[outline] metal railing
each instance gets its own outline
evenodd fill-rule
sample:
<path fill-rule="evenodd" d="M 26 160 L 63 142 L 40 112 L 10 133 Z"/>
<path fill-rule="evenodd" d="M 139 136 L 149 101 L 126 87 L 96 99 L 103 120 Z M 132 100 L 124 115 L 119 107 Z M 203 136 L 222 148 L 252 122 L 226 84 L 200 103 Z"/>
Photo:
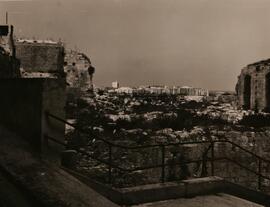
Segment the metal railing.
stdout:
<path fill-rule="evenodd" d="M 256 175 L 257 177 L 257 186 L 260 191 L 262 187 L 262 180 L 265 179 L 270 181 L 270 177 L 262 174 L 262 166 L 264 162 L 270 165 L 270 160 L 264 158 L 256 154 L 233 142 L 227 139 L 216 140 L 194 141 L 174 143 L 161 144 L 157 144 L 134 146 L 126 146 L 114 143 L 99 137 L 94 138 L 103 142 L 108 145 L 108 161 L 96 157 L 92 155 L 92 154 L 80 149 L 76 149 L 80 154 L 86 155 L 95 160 L 108 166 L 108 180 L 109 184 L 113 185 L 112 178 L 112 169 L 117 169 L 121 171 L 129 173 L 140 170 L 147 170 L 156 168 L 160 168 L 160 180 L 163 184 L 166 180 L 165 179 L 166 168 L 172 165 L 176 166 L 179 165 L 202 162 L 205 166 L 207 162 L 210 162 L 211 176 L 215 176 L 215 161 L 222 160 L 226 160 L 237 165 L 241 168 Z M 161 164 L 150 165 L 142 167 L 124 168 L 114 164 L 113 159 L 113 148 L 120 148 L 129 151 L 129 150 L 146 149 L 155 148 L 159 148 L 161 153 Z M 209 144 L 201 159 L 192 160 L 186 161 L 184 160 L 180 162 L 173 163 L 166 163 L 165 158 L 166 152 L 166 148 L 171 146 L 190 145 L 195 145 L 198 144 Z M 258 162 L 257 170 L 253 170 L 246 166 L 233 159 L 226 157 L 215 157 L 215 143 L 228 143 L 246 153 L 256 158 Z M 65 120 L 58 117 L 48 112 L 46 112 L 47 117 L 50 117 L 74 128 L 79 132 L 87 134 L 90 132 L 86 130 L 80 129 L 75 125 L 70 123 Z M 46 134 L 46 139 L 50 140 L 64 146 L 67 146 L 67 144 L 47 135 Z M 209 153 L 210 150 L 210 157 L 207 156 Z"/>

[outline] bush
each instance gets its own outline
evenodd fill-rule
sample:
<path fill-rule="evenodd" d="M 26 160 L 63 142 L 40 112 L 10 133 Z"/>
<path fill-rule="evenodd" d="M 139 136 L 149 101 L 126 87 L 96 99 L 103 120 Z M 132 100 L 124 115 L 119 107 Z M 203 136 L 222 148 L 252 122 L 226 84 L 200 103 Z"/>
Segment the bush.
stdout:
<path fill-rule="evenodd" d="M 247 115 L 243 117 L 243 119 L 239 122 L 241 125 L 255 127 L 261 127 L 270 126 L 270 114 L 254 114 L 250 115 Z"/>

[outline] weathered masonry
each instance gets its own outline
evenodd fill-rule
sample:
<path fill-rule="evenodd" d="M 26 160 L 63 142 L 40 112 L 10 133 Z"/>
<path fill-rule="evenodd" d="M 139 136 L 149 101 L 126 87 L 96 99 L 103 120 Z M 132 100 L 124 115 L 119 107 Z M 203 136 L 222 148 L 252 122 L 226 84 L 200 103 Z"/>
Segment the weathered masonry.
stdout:
<path fill-rule="evenodd" d="M 13 26 L 4 25 L 0 25 L 0 78 L 16 78 L 20 77 L 20 70 L 19 72 L 20 63 L 19 59 L 16 56 L 16 50 L 14 42 L 13 33 Z"/>
<path fill-rule="evenodd" d="M 21 62 L 21 67 L 24 71 L 29 72 L 36 72 L 59 73 L 63 73 L 64 53 L 64 48 L 62 44 L 63 43 L 49 41 L 51 42 L 42 41 L 26 40 L 17 40 L 16 43 L 17 55 Z"/>
<path fill-rule="evenodd" d="M 270 59 L 247 65 L 247 66 L 242 69 L 241 73 L 238 77 L 238 81 L 236 87 L 237 99 L 237 103 L 240 108 L 247 110 L 270 111 Z"/>

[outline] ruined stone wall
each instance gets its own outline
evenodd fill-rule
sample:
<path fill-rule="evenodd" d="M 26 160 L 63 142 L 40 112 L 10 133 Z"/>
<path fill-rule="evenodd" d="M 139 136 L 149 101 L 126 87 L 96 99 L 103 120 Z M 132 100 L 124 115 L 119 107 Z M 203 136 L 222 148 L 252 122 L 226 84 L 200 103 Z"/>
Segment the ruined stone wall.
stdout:
<path fill-rule="evenodd" d="M 67 75 L 67 83 L 69 84 L 69 88 L 79 88 L 82 90 L 87 90 L 91 86 L 90 79 L 88 72 L 88 69 L 91 64 L 90 59 L 89 57 L 88 57 L 84 54 L 74 50 L 67 50 L 65 56 L 65 60 L 66 64 L 64 68 L 65 72 Z M 75 64 L 74 66 L 72 65 Z"/>
<path fill-rule="evenodd" d="M 270 160 L 270 142 L 269 138 L 270 134 L 270 128 L 266 128 L 256 132 L 251 130 L 247 131 L 240 131 L 228 129 L 212 129 L 210 133 L 213 138 L 216 137 L 225 138 L 266 159 Z M 258 176 L 234 163 L 224 159 L 225 160 L 219 160 L 214 162 L 214 175 L 244 186 L 253 189 L 258 189 Z M 259 160 L 255 157 L 228 143 L 221 143 L 216 142 L 214 149 L 214 154 L 215 158 L 222 158 L 226 157 L 236 161 L 240 164 L 249 169 L 258 172 Z M 210 144 L 189 144 L 181 146 L 166 147 L 165 163 L 181 163 L 182 160 L 188 161 L 202 159 L 202 156 Z M 202 162 L 197 162 L 184 165 L 180 165 L 176 166 L 170 165 L 165 169 L 165 177 L 166 181 L 189 178 L 199 177 L 203 174 Z M 148 166 L 152 164 L 156 165 L 161 163 L 162 155 L 160 149 L 156 148 L 154 151 L 137 154 L 132 154 L 133 158 L 137 163 L 141 163 L 140 166 Z M 142 171 L 140 178 L 145 177 L 146 182 L 153 183 L 159 182 L 161 177 L 161 168 L 156 168 L 146 171 Z M 261 167 L 261 173 L 265 176 L 269 177 L 270 171 L 270 163 L 262 162 Z M 262 178 L 262 190 L 265 192 L 270 193 L 270 181 Z M 211 176 L 211 166 L 210 161 L 207 162 L 206 173 L 204 176 Z M 210 159 L 211 157 L 211 149 L 206 156 Z M 172 159 L 172 154 L 176 155 L 174 159 Z M 190 139 L 190 141 L 195 141 L 196 140 Z M 131 174 L 130 177 L 135 176 Z"/>
<path fill-rule="evenodd" d="M 270 128 L 266 128 L 256 132 L 251 130 L 247 131 L 227 130 L 211 130 L 211 136 L 214 137 L 218 136 L 230 140 L 248 150 L 266 159 L 270 160 L 270 142 L 269 138 L 270 134 Z M 233 182 L 247 187 L 253 189 L 258 189 L 258 176 L 255 174 L 244 169 L 236 164 L 227 160 L 219 160 L 214 162 L 214 175 L 219 176 Z M 214 157 L 219 158 L 226 157 L 232 159 L 251 170 L 258 172 L 259 160 L 255 157 L 232 145 L 228 143 L 215 143 Z M 199 149 L 203 146 L 193 145 L 189 145 L 189 148 L 182 148 L 182 152 L 186 160 L 194 160 L 199 158 L 202 154 Z M 189 176 L 199 175 L 201 173 L 201 169 L 197 168 L 195 164 L 190 164 L 186 167 L 188 167 Z M 261 167 L 261 173 L 264 175 L 269 177 L 270 171 L 270 163 L 262 162 Z M 262 178 L 262 190 L 265 192 L 270 193 L 270 181 Z M 207 174 L 211 176 L 211 167 L 210 160 L 207 164 Z M 210 159 L 211 153 L 209 150 L 208 156 Z"/>
<path fill-rule="evenodd" d="M 24 71 L 29 72 L 57 72 L 61 73 L 63 71 L 64 55 L 64 47 L 59 43 L 54 44 L 44 43 L 39 43 L 35 42 L 31 43 L 25 42 L 16 42 L 17 56 L 19 60 L 20 58 L 21 63 L 21 67 Z"/>
<path fill-rule="evenodd" d="M 240 131 L 220 131 L 216 133 L 223 133 L 226 138 L 234 142 L 248 150 L 266 159 L 270 160 L 270 142 L 269 138 L 270 134 L 270 129 L 268 128 L 256 132 L 251 130 L 242 132 Z M 253 189 L 258 189 L 258 176 L 253 173 L 246 170 L 228 161 L 219 161 L 215 163 L 215 175 L 222 177 L 234 182 Z M 215 152 L 216 156 L 225 156 L 236 161 L 246 167 L 258 173 L 259 161 L 256 157 L 251 155 L 236 147 L 234 147 L 230 144 L 217 144 Z M 269 177 L 270 169 L 270 163 L 262 162 L 261 167 L 261 173 L 264 175 Z M 265 192 L 270 193 L 270 181 L 262 178 L 262 190 Z"/>
<path fill-rule="evenodd" d="M 242 69 L 241 73 L 238 78 L 238 81 L 236 86 L 237 98 L 237 103 L 239 108 L 243 108 L 244 104 L 245 106 L 244 99 L 245 82 L 245 78 L 248 74 L 251 78 L 251 83 L 250 88 L 251 86 L 250 97 L 250 108 L 248 109 L 256 110 L 254 109 L 263 110 L 267 107 L 266 98 L 266 76 L 270 71 L 270 65 L 266 62 L 261 62 L 263 63 L 258 63 L 250 65 Z"/>

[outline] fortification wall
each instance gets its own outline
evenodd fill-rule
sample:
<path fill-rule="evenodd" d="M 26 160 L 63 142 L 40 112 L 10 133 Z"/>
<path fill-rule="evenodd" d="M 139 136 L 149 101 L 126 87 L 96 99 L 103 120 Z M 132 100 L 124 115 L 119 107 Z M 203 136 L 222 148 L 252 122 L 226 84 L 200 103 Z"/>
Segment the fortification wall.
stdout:
<path fill-rule="evenodd" d="M 268 62 L 262 61 L 264 62 L 261 62 L 249 65 L 241 70 L 241 74 L 239 75 L 237 85 L 236 84 L 237 99 L 238 107 L 246 109 L 259 110 L 259 111 L 264 110 L 268 108 L 270 103 L 267 103 L 267 98 L 269 91 L 267 84 L 267 80 L 266 76 L 270 73 L 270 66 Z"/>
<path fill-rule="evenodd" d="M 21 68 L 22 68 L 27 72 L 52 72 L 59 73 L 63 72 L 64 54 L 64 47 L 60 44 L 39 43 L 17 42 L 16 41 L 17 58 L 20 59 L 21 63 Z"/>
<path fill-rule="evenodd" d="M 88 69 L 91 64 L 90 59 L 89 57 L 88 57 L 84 54 L 77 51 L 72 50 L 68 50 L 66 51 L 65 60 L 66 64 L 64 68 L 64 69 L 66 73 L 67 83 L 68 83 L 70 88 L 79 88 L 82 90 L 87 90 L 91 86 L 90 79 L 88 72 Z M 75 64 L 74 66 L 72 65 Z"/>

